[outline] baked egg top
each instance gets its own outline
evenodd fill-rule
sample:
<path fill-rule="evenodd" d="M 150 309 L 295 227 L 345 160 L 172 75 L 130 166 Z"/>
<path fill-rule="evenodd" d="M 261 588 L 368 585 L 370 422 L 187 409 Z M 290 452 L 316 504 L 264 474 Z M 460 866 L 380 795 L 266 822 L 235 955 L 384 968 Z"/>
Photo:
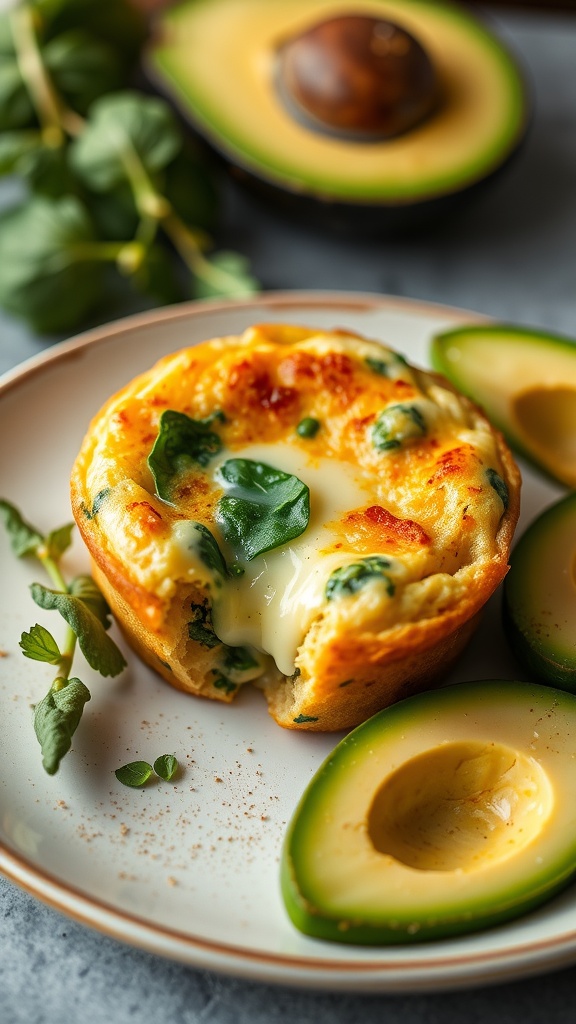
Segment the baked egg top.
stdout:
<path fill-rule="evenodd" d="M 121 570 L 135 592 L 146 593 L 142 615 L 151 630 L 159 627 L 179 586 L 190 582 L 200 587 L 209 599 L 211 615 L 197 620 L 197 639 L 225 644 L 258 652 L 244 676 L 250 679 L 263 671 L 269 654 L 283 675 L 294 674 L 298 650 L 312 623 L 335 605 L 349 630 L 383 630 L 437 615 L 457 604 L 480 569 L 497 555 L 497 532 L 509 499 L 495 434 L 483 414 L 436 376 L 413 367 L 391 349 L 343 331 L 326 332 L 281 325 L 259 325 L 239 336 L 215 339 L 168 356 L 110 400 L 94 421 L 84 444 L 83 512 L 102 550 Z"/>

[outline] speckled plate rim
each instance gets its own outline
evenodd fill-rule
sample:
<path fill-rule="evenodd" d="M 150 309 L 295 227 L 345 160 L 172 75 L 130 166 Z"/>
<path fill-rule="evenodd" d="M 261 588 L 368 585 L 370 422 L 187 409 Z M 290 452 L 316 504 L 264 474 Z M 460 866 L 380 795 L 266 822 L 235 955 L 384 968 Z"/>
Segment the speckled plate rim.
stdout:
<path fill-rule="evenodd" d="M 418 947 L 403 950 L 404 960 L 386 960 L 385 949 L 376 956 L 368 949 L 360 961 L 348 962 L 323 956 L 299 956 L 257 951 L 232 944 L 215 942 L 198 935 L 163 926 L 94 897 L 45 870 L 21 853 L 16 853 L 0 840 L 0 871 L 11 881 L 56 910 L 113 938 L 191 966 L 251 980 L 309 989 L 374 992 L 438 991 L 499 983 L 564 967 L 576 961 L 576 928 L 563 929 L 541 940 L 515 941 L 503 948 L 437 957 L 432 961 L 419 954 Z M 0 399 L 46 368 L 73 359 L 85 349 L 158 323 L 206 316 L 211 313 L 269 309 L 278 311 L 329 310 L 337 312 L 399 312 L 421 317 L 439 317 L 454 324 L 488 319 L 477 313 L 430 302 L 376 295 L 371 293 L 294 291 L 269 293 L 236 302 L 195 302 L 130 316 L 83 333 L 25 361 L 0 377 Z"/>

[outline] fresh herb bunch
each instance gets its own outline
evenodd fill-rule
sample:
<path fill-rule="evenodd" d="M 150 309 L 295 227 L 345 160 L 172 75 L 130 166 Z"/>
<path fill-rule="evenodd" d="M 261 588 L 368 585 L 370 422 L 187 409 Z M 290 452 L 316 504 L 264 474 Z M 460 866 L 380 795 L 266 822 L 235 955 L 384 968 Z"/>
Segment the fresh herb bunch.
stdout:
<path fill-rule="evenodd" d="M 242 256 L 228 251 L 205 255 L 212 243 L 207 232 L 213 225 L 217 198 L 208 169 L 167 103 L 132 87 L 146 30 L 145 20 L 127 0 L 22 0 L 0 14 L 0 175 L 17 176 L 26 188 L 26 198 L 0 215 L 0 304 L 11 314 L 24 318 L 39 332 L 58 332 L 76 328 L 97 309 L 101 311 L 118 297 L 118 283 L 128 280 L 135 289 L 156 303 L 174 302 L 189 297 L 252 295 L 257 287 Z"/>
<path fill-rule="evenodd" d="M 72 737 L 80 721 L 85 704 L 90 698 L 90 692 L 81 680 L 70 674 L 77 644 L 90 666 L 104 676 L 117 676 L 126 665 L 124 657 L 107 632 L 111 624 L 110 612 L 106 601 L 92 578 L 86 575 L 77 576 L 67 584 L 60 566 L 61 557 L 70 545 L 73 523 L 44 535 L 25 521 L 18 509 L 6 500 L 0 499 L 0 517 L 4 522 L 14 554 L 19 557 L 33 556 L 41 563 L 53 584 L 52 589 L 38 583 L 31 584 L 32 599 L 43 609 L 58 611 L 67 623 L 64 643 L 60 646 L 49 630 L 37 623 L 21 636 L 20 647 L 27 658 L 56 666 L 56 675 L 48 693 L 34 708 L 34 727 L 42 752 L 44 769 L 51 775 L 57 771 L 61 760 L 70 748 Z"/>

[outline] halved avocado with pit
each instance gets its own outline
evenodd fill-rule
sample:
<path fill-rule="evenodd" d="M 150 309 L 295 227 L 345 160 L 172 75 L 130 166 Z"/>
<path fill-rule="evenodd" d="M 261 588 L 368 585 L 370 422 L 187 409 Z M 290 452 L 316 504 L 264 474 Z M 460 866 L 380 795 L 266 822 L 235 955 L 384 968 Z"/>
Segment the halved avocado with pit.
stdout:
<path fill-rule="evenodd" d="M 550 333 L 502 324 L 463 326 L 438 335 L 432 341 L 431 356 L 433 365 L 461 391 L 482 407 L 489 418 L 504 434 L 513 447 L 557 480 L 571 487 L 576 487 L 576 340 Z"/>
<path fill-rule="evenodd" d="M 576 871 L 576 826 L 574 737 L 576 729 L 576 696 L 539 684 L 493 681 L 458 684 L 409 698 L 381 712 L 346 736 L 314 776 L 289 825 L 282 856 L 282 891 L 289 916 L 298 929 L 317 938 L 353 944 L 399 944 L 448 937 L 498 924 L 538 906 L 567 884 Z"/>
<path fill-rule="evenodd" d="M 504 607 L 506 631 L 512 646 L 520 661 L 535 677 L 576 693 L 576 493 L 572 493 L 548 508 L 535 519 L 521 537 L 511 556 L 510 569 L 504 584 Z"/>
<path fill-rule="evenodd" d="M 499 169 L 515 151 L 527 128 L 527 102 L 523 79 L 514 60 L 494 34 L 468 12 L 454 5 L 412 0 L 250 0 L 188 0 L 165 13 L 158 22 L 156 40 L 149 53 L 148 68 L 157 85 L 174 98 L 187 118 L 230 163 L 277 198 L 294 201 L 307 213 L 334 211 L 354 221 L 381 227 L 405 226 L 445 210 L 449 199 L 467 194 Z"/>

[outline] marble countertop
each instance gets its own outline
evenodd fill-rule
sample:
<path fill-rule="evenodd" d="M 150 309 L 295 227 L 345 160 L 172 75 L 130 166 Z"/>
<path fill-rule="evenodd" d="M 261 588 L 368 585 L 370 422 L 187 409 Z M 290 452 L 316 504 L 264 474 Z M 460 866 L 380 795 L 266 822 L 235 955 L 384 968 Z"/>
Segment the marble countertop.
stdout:
<path fill-rule="evenodd" d="M 576 335 L 576 15 L 501 12 L 489 16 L 525 66 L 535 100 L 534 122 L 526 145 L 513 165 L 466 214 L 430 233 L 392 240 L 329 237 L 285 218 L 230 182 L 226 187 L 226 232 L 221 243 L 246 251 L 265 290 L 312 289 L 373 292 L 455 305 L 514 322 Z M 4 1024 L 68 1024 L 83 1019 L 92 1024 L 157 1024 L 161 1020 L 177 1024 L 266 1024 L 386 1021 L 390 1024 L 450 1024 L 466 1020 L 472 1024 L 497 1017 L 502 1024 L 572 1021 L 576 966 L 541 976 L 521 978 L 490 987 L 451 992 L 390 995 L 333 994 L 269 986 L 196 970 L 121 944 L 63 916 L 6 880 L 0 880 L 0 1021 Z M 0 372 L 47 348 L 52 342 L 35 336 L 23 326 L 0 313 Z M 13 195 L 9 183 L 1 183 L 0 206 Z"/>

